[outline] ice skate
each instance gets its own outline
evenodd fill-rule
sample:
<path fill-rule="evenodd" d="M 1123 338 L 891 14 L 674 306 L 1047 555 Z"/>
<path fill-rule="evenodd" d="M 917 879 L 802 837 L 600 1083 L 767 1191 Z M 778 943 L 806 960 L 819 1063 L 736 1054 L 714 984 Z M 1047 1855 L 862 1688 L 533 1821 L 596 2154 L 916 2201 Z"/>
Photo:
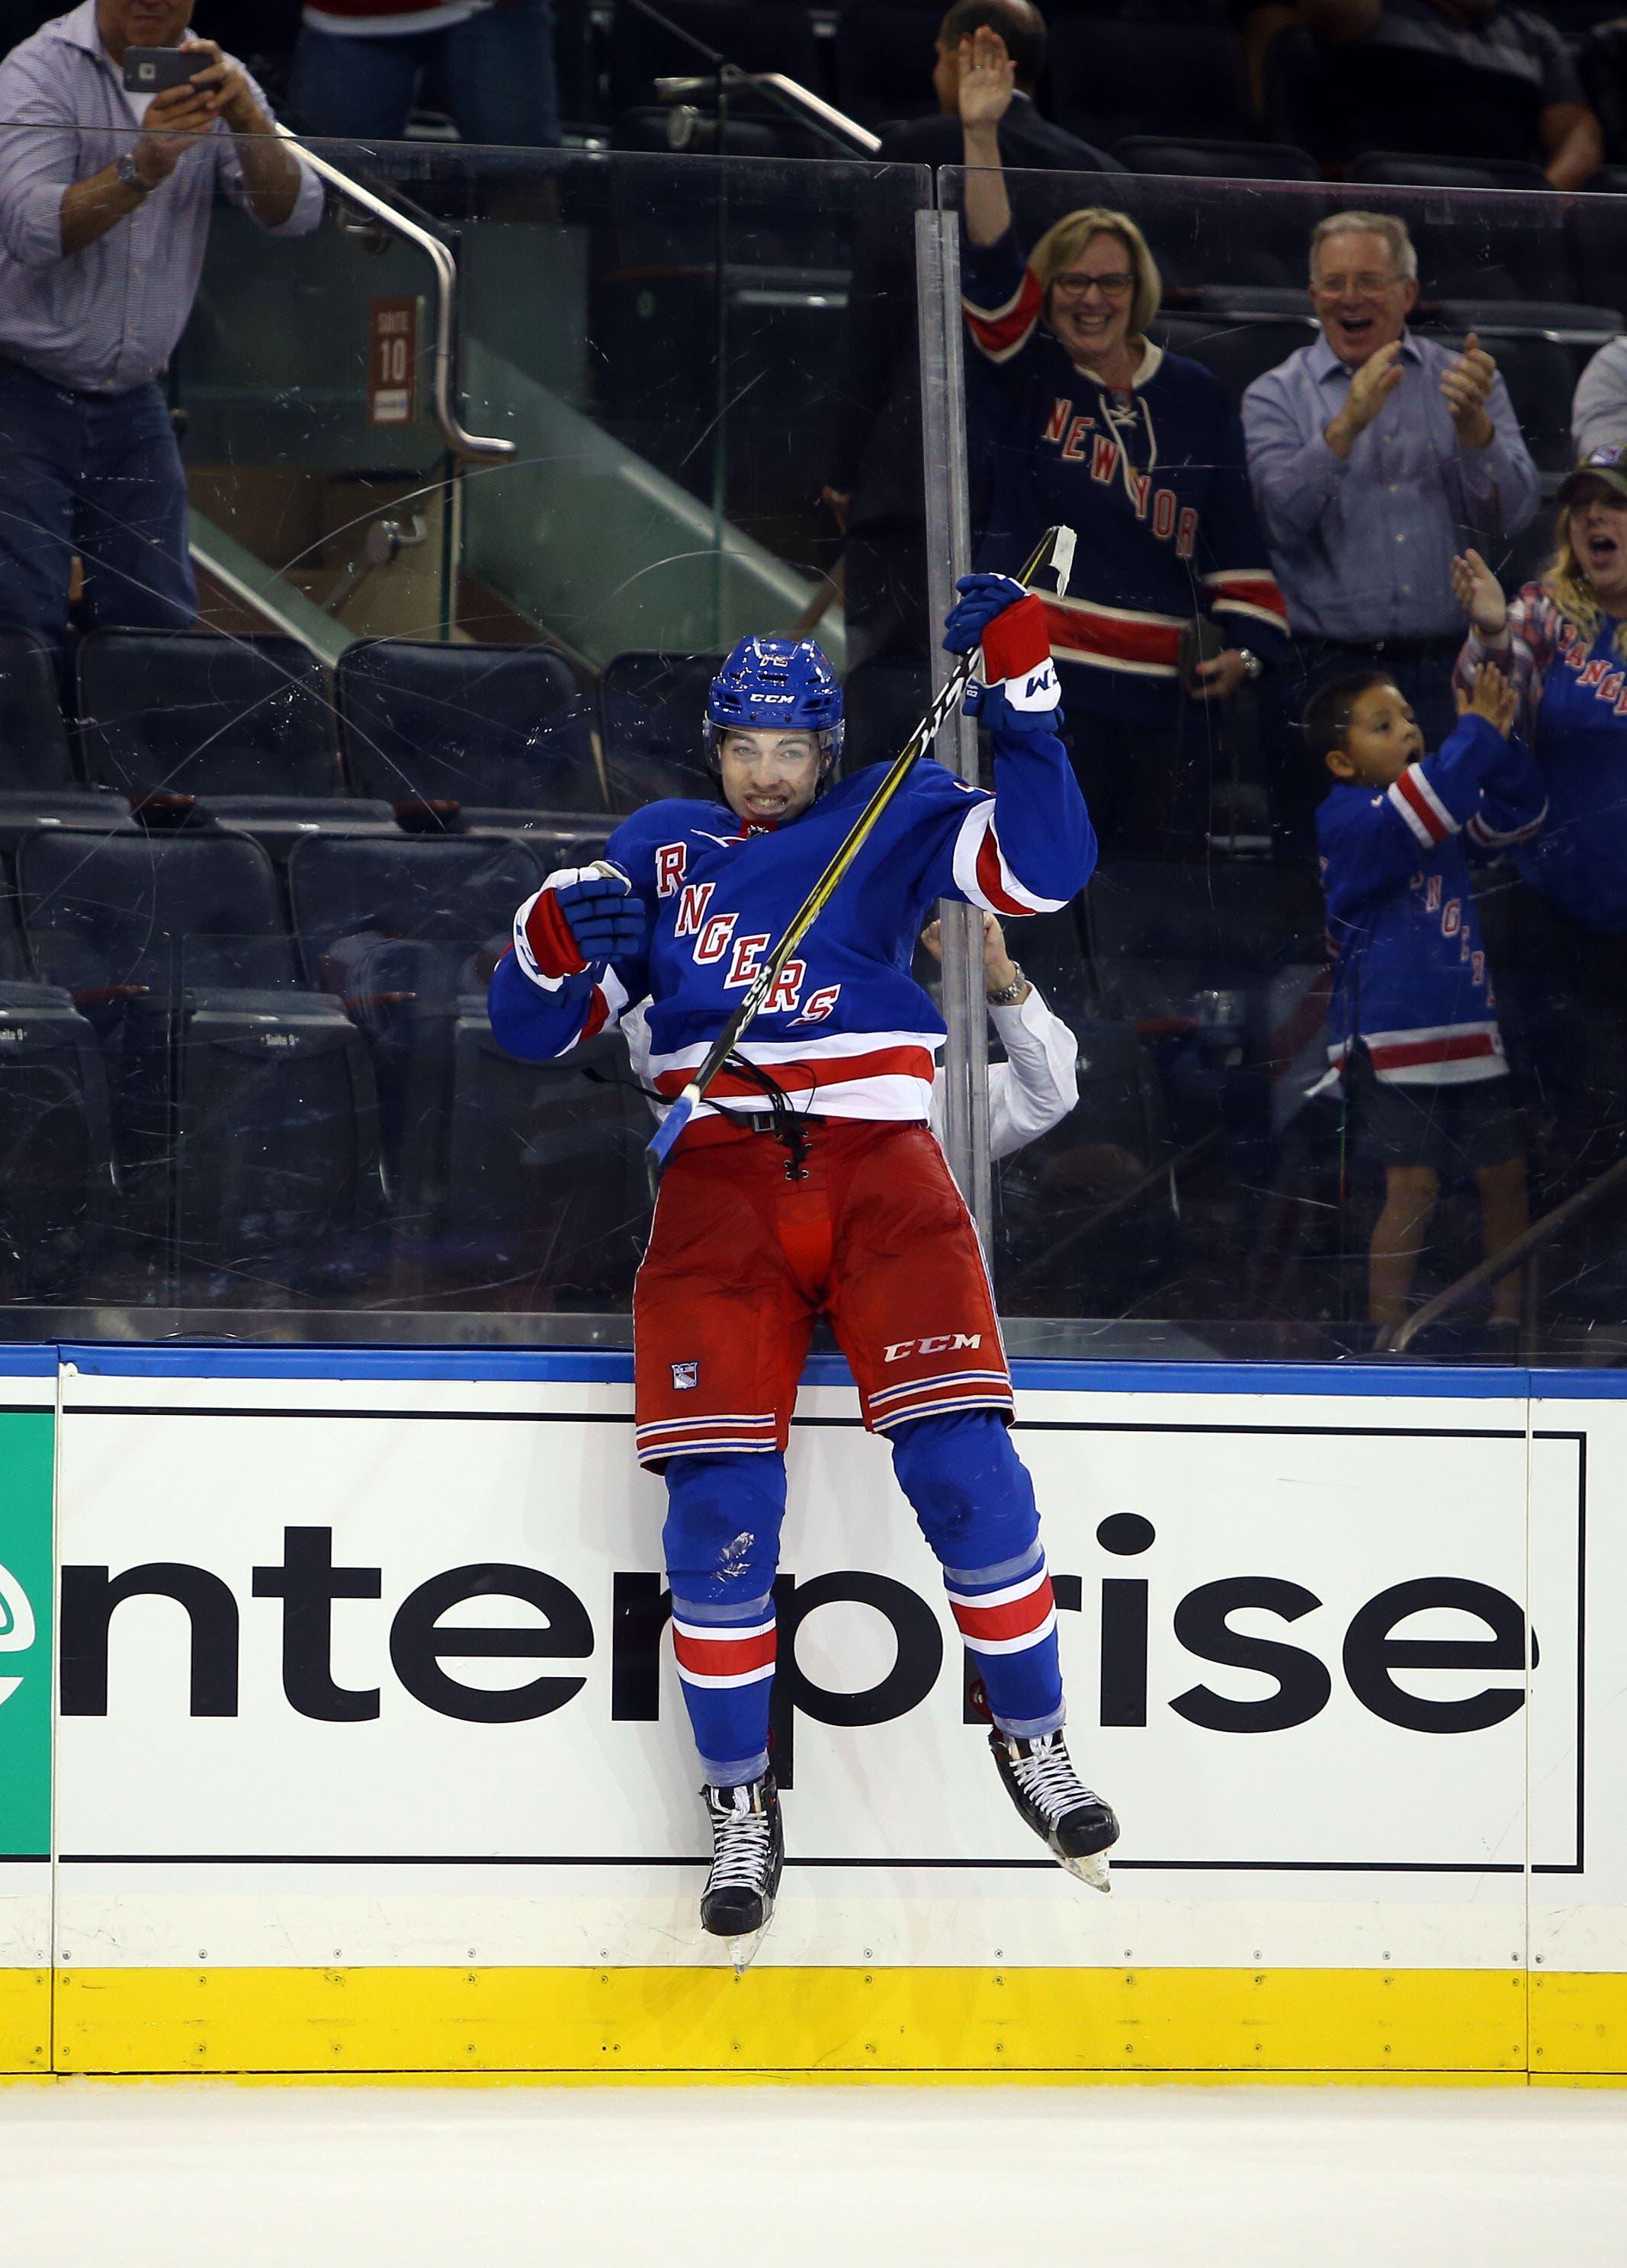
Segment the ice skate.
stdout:
<path fill-rule="evenodd" d="M 1030 1739 L 1019 1739 L 996 1728 L 990 1734 L 990 1742 L 1002 1781 L 1024 1822 L 1044 1840 L 1064 1869 L 1088 1885 L 1105 1893 L 1111 1889 L 1106 1851 L 1119 1838 L 1119 1825 L 1110 1807 L 1078 1778 L 1060 1730 Z"/>
<path fill-rule="evenodd" d="M 784 1840 L 776 1782 L 771 1771 L 752 1783 L 729 1787 L 703 1787 L 713 1835 L 712 1863 L 701 1902 L 701 1922 L 705 1932 L 727 1940 L 737 1975 L 744 1972 L 762 1944 L 772 1915 L 784 1862 Z"/>

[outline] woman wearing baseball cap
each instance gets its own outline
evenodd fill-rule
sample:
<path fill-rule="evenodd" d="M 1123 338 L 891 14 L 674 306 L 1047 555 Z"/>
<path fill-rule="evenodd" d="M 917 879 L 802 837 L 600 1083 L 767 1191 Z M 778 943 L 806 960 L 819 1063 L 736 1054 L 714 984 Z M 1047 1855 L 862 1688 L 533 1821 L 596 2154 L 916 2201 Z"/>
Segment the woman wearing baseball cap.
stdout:
<path fill-rule="evenodd" d="M 1454 675 L 1466 688 L 1486 660 L 1509 673 L 1520 697 L 1519 725 L 1548 787 L 1549 806 L 1541 832 L 1513 856 L 1536 895 L 1516 893 L 1509 908 L 1513 933 L 1495 960 L 1508 975 L 1515 1031 L 1524 1024 L 1536 1076 L 1559 1115 L 1566 1182 L 1592 1177 L 1621 1153 L 1627 1125 L 1627 961 L 1619 950 L 1601 951 L 1601 939 L 1627 934 L 1627 447 L 1612 444 L 1594 449 L 1561 484 L 1554 556 L 1545 572 L 1507 601 L 1494 573 L 1472 549 L 1453 562 L 1454 589 L 1471 624 Z"/>

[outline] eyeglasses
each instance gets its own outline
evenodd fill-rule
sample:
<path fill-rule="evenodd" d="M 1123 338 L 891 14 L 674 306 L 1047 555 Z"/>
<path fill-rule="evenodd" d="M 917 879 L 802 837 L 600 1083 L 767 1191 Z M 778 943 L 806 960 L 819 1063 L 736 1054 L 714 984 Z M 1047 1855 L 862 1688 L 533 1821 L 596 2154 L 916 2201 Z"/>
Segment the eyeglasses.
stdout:
<path fill-rule="evenodd" d="M 1051 289 L 1064 298 L 1082 298 L 1094 287 L 1108 300 L 1122 300 L 1130 295 L 1135 285 L 1135 276 L 1128 270 L 1117 270 L 1096 275 L 1077 272 L 1059 274 L 1052 279 Z"/>
<path fill-rule="evenodd" d="M 1404 280 L 1397 275 L 1384 276 L 1371 272 L 1363 272 L 1353 276 L 1333 276 L 1312 278 L 1310 285 L 1311 293 L 1319 298 L 1330 299 L 1353 295 L 1367 298 L 1380 298 Z"/>

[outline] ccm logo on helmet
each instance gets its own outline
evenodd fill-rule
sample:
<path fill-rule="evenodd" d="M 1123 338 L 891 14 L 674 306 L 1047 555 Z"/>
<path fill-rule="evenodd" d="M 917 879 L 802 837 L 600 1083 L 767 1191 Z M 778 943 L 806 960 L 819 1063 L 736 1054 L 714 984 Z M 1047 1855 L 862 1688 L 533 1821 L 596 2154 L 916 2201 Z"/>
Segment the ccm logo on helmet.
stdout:
<path fill-rule="evenodd" d="M 909 1340 L 887 1346 L 882 1359 L 889 1364 L 904 1359 L 913 1353 L 928 1355 L 966 1349 L 978 1349 L 981 1345 L 981 1333 L 956 1333 Z"/>

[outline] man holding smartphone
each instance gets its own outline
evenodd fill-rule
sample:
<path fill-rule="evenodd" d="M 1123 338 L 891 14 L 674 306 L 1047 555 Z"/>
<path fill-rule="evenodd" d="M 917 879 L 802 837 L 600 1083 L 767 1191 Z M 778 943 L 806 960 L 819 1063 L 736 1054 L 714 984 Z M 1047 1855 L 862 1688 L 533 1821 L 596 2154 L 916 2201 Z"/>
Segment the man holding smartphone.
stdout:
<path fill-rule="evenodd" d="M 302 233 L 316 227 L 323 208 L 320 182 L 276 131 L 264 95 L 239 64 L 211 41 L 187 40 L 193 0 L 87 0 L 19 44 L 0 64 L 0 440 L 7 484 L 0 523 L 0 619 L 59 641 L 66 629 L 72 556 L 81 558 L 86 608 L 99 625 L 189 628 L 197 610 L 187 544 L 185 480 L 159 379 L 192 311 L 216 196 L 225 194 L 272 232 Z"/>

